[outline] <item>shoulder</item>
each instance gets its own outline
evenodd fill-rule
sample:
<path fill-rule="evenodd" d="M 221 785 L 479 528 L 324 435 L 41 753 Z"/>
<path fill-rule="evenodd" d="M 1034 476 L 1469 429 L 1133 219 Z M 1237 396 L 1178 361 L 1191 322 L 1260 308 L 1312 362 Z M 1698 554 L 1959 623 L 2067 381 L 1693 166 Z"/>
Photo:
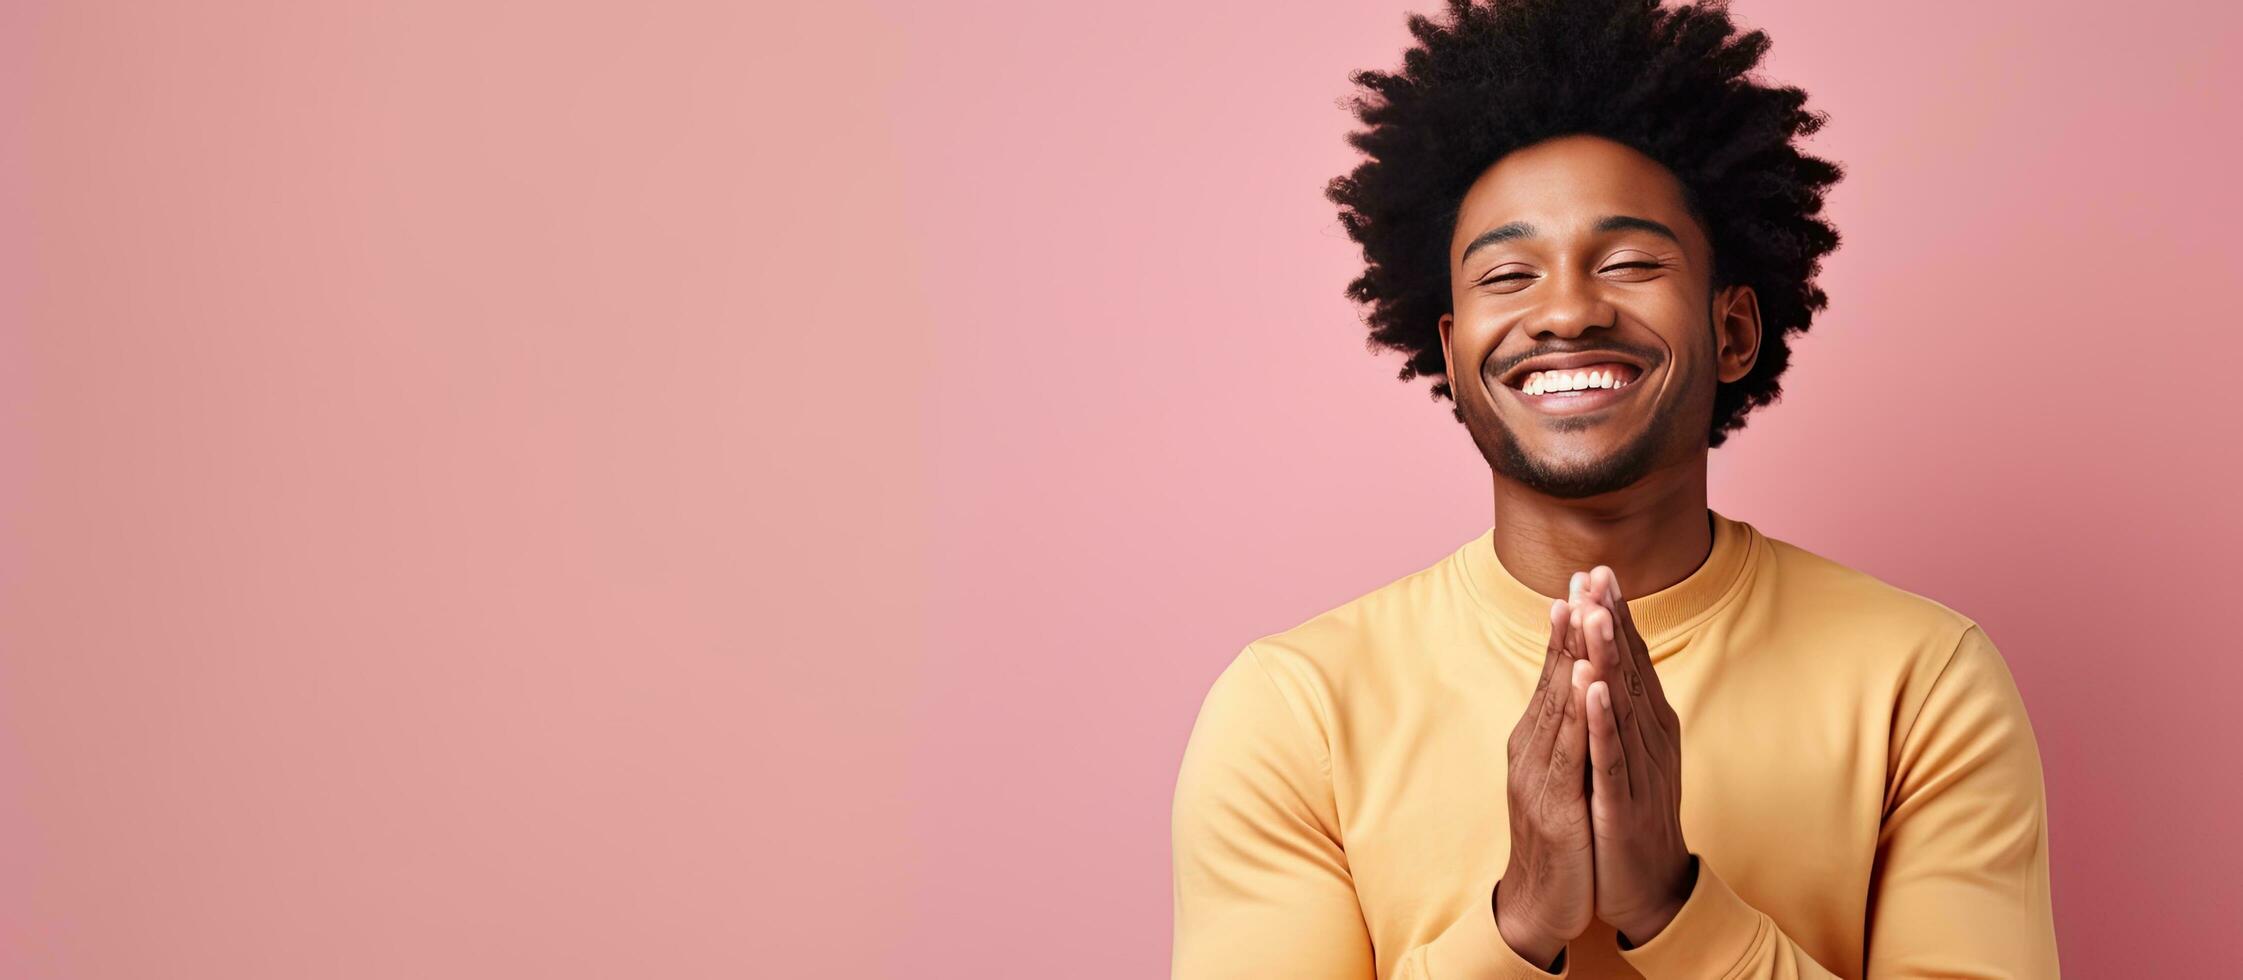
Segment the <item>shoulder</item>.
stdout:
<path fill-rule="evenodd" d="M 1770 582 L 1778 606 L 1810 610 L 1820 632 L 1875 639 L 1871 647 L 1910 654 L 1912 659 L 1927 659 L 1935 670 L 1963 643 L 1966 634 L 1980 628 L 1971 617 L 1935 599 L 1900 587 L 1869 573 L 1790 542 L 1762 535 L 1771 565 Z"/>
<path fill-rule="evenodd" d="M 1769 601 L 1754 615 L 1765 621 L 1784 621 L 1764 635 L 1779 636 L 1800 653 L 1799 669 L 1852 692 L 1885 721 L 1892 793 L 1901 793 L 1908 773 L 1938 772 L 1938 766 L 1989 752 L 2011 758 L 2017 773 L 2031 773 L 2038 764 L 2032 725 L 2019 688 L 2005 658 L 1981 624 L 1955 608 L 1788 542 L 1765 538 L 1771 573 L 1755 592 Z"/>
<path fill-rule="evenodd" d="M 1422 621 L 1429 606 L 1440 601 L 1444 558 L 1392 580 L 1286 628 L 1258 636 L 1237 650 L 1215 677 L 1202 701 L 1185 754 L 1185 784 L 1220 780 L 1216 774 L 1242 769 L 1241 759 L 1257 760 L 1256 771 L 1283 772 L 1300 781 L 1330 770 L 1336 704 L 1389 652 L 1410 645 L 1395 640 L 1394 631 Z"/>
<path fill-rule="evenodd" d="M 1416 568 L 1290 626 L 1255 637 L 1242 654 L 1268 673 L 1274 683 L 1310 715 L 1327 713 L 1336 692 L 1353 689 L 1377 676 L 1409 669 L 1456 630 L 1476 622 L 1459 557 L 1467 542 Z"/>
<path fill-rule="evenodd" d="M 2007 750 L 2032 754 L 2032 724 L 2009 664 L 1981 623 L 1946 604 L 1784 541 L 1766 538 L 1773 564 L 1770 585 L 1777 597 L 1771 607 L 1812 627 L 1811 649 L 1819 672 L 1840 674 L 1860 690 L 1889 701 L 1890 738 L 1896 766 L 1941 740 L 1977 738 L 1991 742 L 2024 742 Z"/>

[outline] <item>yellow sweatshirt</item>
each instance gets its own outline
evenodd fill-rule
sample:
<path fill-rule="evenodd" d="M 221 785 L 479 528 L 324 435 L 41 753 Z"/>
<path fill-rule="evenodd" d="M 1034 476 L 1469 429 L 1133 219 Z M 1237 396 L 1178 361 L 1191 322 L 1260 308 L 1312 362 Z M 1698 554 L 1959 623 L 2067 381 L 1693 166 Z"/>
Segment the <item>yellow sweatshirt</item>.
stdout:
<path fill-rule="evenodd" d="M 1499 935 L 1490 896 L 1508 861 L 1505 746 L 1541 668 L 1550 600 L 1512 577 L 1494 554 L 1492 527 L 1440 561 L 1287 630 L 1252 641 L 1212 682 L 1182 757 L 1172 814 L 1175 980 L 1223 978 L 1481 980 L 1562 976 L 1705 980 L 1823 977 L 2058 977 L 2041 762 L 2027 713 L 2003 658 L 1980 626 L 1953 610 L 1708 511 L 1715 537 L 1709 558 L 1685 580 L 1628 603 L 1683 730 L 1681 826 L 1700 869 L 1685 906 L 1648 944 L 1624 951 L 1601 919 L 1569 944 L 1557 975 L 1524 960 Z"/>

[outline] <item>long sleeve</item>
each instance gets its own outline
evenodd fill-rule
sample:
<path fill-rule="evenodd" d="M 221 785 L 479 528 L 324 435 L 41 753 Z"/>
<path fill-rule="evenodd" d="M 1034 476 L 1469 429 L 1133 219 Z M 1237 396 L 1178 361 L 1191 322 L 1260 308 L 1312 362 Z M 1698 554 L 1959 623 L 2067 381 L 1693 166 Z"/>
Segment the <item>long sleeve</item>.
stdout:
<path fill-rule="evenodd" d="M 1619 955 L 1649 980 L 1714 977 L 1730 980 L 1783 980 L 1858 975 L 1877 980 L 1938 977 L 2053 978 L 2059 975 L 2050 890 L 2045 794 L 2038 748 L 2020 695 L 2002 657 L 1980 627 L 1971 625 L 1892 744 L 1886 800 L 1870 889 L 1865 964 L 1834 970 L 1814 961 L 1763 912 L 1744 902 L 1700 855 L 1697 883 L 1679 914 L 1650 942 Z"/>
<path fill-rule="evenodd" d="M 1172 967 L 1175 980 L 1284 977 L 1296 980 L 1370 980 L 1377 976 L 1373 949 L 1340 838 L 1328 750 L 1312 708 L 1288 698 L 1249 646 L 1216 678 L 1199 712 L 1183 756 L 1172 811 L 1173 878 L 1175 921 Z M 1489 894 L 1469 903 L 1440 935 L 1420 947 L 1394 951 L 1394 980 L 1545 980 L 1554 976 L 1519 957 L 1500 937 L 1489 901 L 1494 883 Z"/>

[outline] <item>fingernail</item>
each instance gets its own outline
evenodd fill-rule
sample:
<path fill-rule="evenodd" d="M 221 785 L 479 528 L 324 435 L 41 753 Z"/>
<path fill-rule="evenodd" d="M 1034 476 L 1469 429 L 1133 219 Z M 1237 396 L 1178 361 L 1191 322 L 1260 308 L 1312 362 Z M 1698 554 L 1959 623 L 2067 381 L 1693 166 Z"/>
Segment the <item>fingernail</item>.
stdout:
<path fill-rule="evenodd" d="M 1600 623 L 1600 631 L 1604 640 L 1609 643 L 1613 640 L 1614 636 L 1613 626 L 1611 621 L 1608 617 Z"/>

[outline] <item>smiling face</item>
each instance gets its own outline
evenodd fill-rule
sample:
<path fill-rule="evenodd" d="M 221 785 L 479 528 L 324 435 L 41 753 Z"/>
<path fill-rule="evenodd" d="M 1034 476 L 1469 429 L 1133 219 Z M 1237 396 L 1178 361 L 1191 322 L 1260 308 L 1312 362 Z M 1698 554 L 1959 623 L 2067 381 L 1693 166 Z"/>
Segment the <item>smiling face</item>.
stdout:
<path fill-rule="evenodd" d="M 1570 135 L 1525 147 L 1503 157 L 1476 180 L 1463 199 L 1450 247 L 1452 311 L 1439 322 L 1452 392 L 1477 443 L 1496 475 L 1550 496 L 1570 499 L 1608 493 L 1634 485 L 1656 469 L 1706 453 L 1717 382 L 1741 379 L 1752 366 L 1760 332 L 1757 303 L 1747 285 L 1711 290 L 1712 246 L 1686 207 L 1679 181 L 1660 164 L 1630 147 L 1598 136 Z"/>

